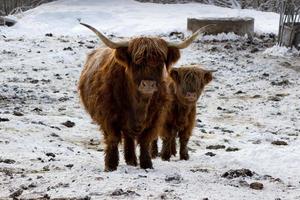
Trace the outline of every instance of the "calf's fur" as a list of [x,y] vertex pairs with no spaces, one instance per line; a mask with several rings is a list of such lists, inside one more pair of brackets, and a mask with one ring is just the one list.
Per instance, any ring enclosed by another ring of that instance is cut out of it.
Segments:
[[[176,156],[176,137],[179,136],[180,148],[180,159],[184,160],[188,160],[189,156],[187,146],[190,137],[195,124],[196,112],[196,103],[202,92],[204,88],[212,79],[212,72],[203,69],[199,66],[196,66],[192,66],[176,68],[171,69],[170,74],[171,78],[169,86],[171,94],[171,102],[167,109],[167,113],[165,116],[165,121],[161,130],[160,135],[162,142],[161,158],[164,160],[169,160],[172,155]],[[153,158],[158,155],[157,140],[152,142],[151,153]],[[193,100],[190,99],[191,94],[193,95]]]

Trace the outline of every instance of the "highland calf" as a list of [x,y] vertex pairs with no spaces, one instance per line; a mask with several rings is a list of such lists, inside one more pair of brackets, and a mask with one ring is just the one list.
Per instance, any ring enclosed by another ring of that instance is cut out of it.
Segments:
[[[194,126],[196,114],[196,103],[202,92],[204,88],[212,79],[212,72],[202,69],[198,66],[191,66],[189,67],[172,68],[170,72],[171,80],[170,88],[172,96],[172,102],[167,111],[165,123],[160,133],[163,143],[161,153],[161,158],[164,160],[169,160],[172,155],[176,156],[176,137],[179,136],[180,146],[180,159],[185,160],[189,159],[187,144],[192,133]],[[158,154],[157,143],[156,139],[152,144],[151,151],[152,157],[156,157]]]
[[108,48],[100,48],[93,51],[88,55],[86,62],[79,81],[79,90],[81,99],[85,108],[95,122],[101,127],[106,145],[105,152],[105,171],[111,171],[116,170],[119,162],[119,158],[118,145],[123,137],[124,145],[124,155],[126,164],[136,166],[137,162],[135,151],[136,141],[140,146],[140,164],[141,168],[152,168],[152,163],[150,153],[150,146],[152,141],[158,137],[158,133],[163,121],[165,112],[164,108],[169,101],[168,90],[165,80],[171,65],[179,59],[180,55],[179,49],[186,48],[196,37],[199,34],[200,30],[184,41],[180,43],[171,43],[159,38],[141,37],[122,42],[114,42],[110,40],[97,30],[89,25],[80,23],[93,31],[103,42]]

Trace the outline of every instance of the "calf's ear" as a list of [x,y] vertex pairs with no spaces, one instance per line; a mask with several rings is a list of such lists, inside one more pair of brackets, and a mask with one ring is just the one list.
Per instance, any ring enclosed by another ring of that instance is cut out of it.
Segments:
[[205,85],[212,81],[213,77],[212,74],[213,73],[209,71],[205,71],[204,74],[204,83]]
[[128,48],[126,47],[120,47],[122,48],[117,48],[115,51],[115,57],[118,63],[123,66],[127,68],[129,65],[130,61],[130,57],[128,53]]
[[179,73],[176,68],[172,68],[174,69],[171,69],[170,74],[171,78],[177,83],[180,83],[180,80]]
[[180,56],[180,52],[178,48],[172,47],[168,47],[168,53],[166,62],[166,66],[167,70],[169,70],[171,66],[177,62],[179,60]]

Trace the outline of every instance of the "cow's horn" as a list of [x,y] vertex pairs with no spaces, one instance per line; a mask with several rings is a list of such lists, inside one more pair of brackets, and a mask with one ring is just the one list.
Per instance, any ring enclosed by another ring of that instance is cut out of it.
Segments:
[[96,29],[93,27],[89,25],[84,23],[79,23],[82,25],[88,28],[94,32],[101,40],[104,44],[113,49],[119,48],[122,47],[128,47],[128,41],[118,42],[114,42],[109,39],[104,35]]
[[179,49],[183,49],[187,47],[196,39],[198,35],[204,31],[207,27],[211,26],[215,26],[217,24],[209,24],[211,25],[207,25],[199,29],[188,38],[187,39],[180,43],[176,43],[168,42],[168,46],[170,47],[174,47]]
[[217,72],[219,70],[214,69],[212,70],[207,70],[205,71],[212,72]]

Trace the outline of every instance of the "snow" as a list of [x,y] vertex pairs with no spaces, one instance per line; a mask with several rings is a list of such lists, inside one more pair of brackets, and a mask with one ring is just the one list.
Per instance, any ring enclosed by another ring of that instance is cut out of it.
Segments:
[[236,41],[242,38],[244,37],[242,37],[237,35],[231,32],[229,33],[220,33],[216,35],[204,35],[201,39],[201,41],[225,41],[229,40],[232,41]]
[[191,17],[195,18],[206,17],[251,17],[255,18],[255,31],[261,33],[278,33],[279,15],[275,13],[258,11],[243,9],[234,9],[218,7],[211,5],[207,5],[194,3],[182,4],[164,4],[142,3],[136,2],[132,0],[103,0],[99,1],[93,0],[88,0],[84,1],[78,0],[59,0],[61,1],[45,4],[32,10],[26,11],[19,20],[17,25],[7,30],[0,27],[0,33],[6,34],[31,36],[34,37],[43,35],[50,32],[56,35],[91,35],[92,33],[78,23],[78,19],[93,26],[106,33],[124,37],[134,36],[143,34],[148,35],[164,34],[174,31],[186,32],[186,28],[187,18]]
[[268,48],[264,51],[264,55],[265,54],[273,56],[278,56],[285,57],[283,56],[289,57],[294,56],[298,56],[300,55],[300,51],[299,51],[295,48],[294,47],[292,48],[285,47],[283,46],[275,45],[275,46]]
[[[256,26],[256,31],[269,32],[276,32],[277,25],[271,22],[276,14],[245,10],[233,10],[196,4],[172,5],[143,4],[131,1],[64,1],[52,2],[26,12],[16,27],[1,29],[0,50],[0,118],[10,121],[0,121],[0,199],[6,199],[15,191],[23,187],[22,199],[42,197],[46,194],[52,198],[83,198],[87,196],[93,199],[208,199],[212,200],[245,199],[300,199],[300,139],[300,87],[300,60],[295,54],[287,56],[275,55],[270,52],[289,52],[280,47],[270,47],[274,45],[272,39],[254,38],[253,43],[249,43],[246,37],[239,37],[233,34],[222,34],[213,37],[205,36],[190,47],[181,51],[181,58],[176,66],[198,62],[208,69],[216,69],[213,82],[207,87],[197,103],[197,123],[189,143],[190,161],[181,161],[176,157],[172,157],[170,162],[163,161],[159,158],[153,159],[154,169],[146,170],[126,165],[122,155],[123,151],[120,145],[120,164],[117,171],[108,173],[104,172],[104,158],[102,134],[84,110],[78,98],[77,83],[87,53],[99,46],[97,38],[78,24],[77,16],[106,32],[124,36],[144,34],[153,34],[164,35],[174,30],[185,31],[186,16],[195,14],[215,16],[253,13],[261,20]],[[229,170],[247,168],[256,173],[253,177],[223,178],[222,175]],[[240,149],[236,151],[230,152],[223,149],[209,151],[208,146],[217,144]],[[264,189],[260,191],[249,188],[249,184],[257,181],[264,184]],[[76,126],[69,128],[63,125],[68,120],[74,122]],[[272,141],[286,141],[284,146],[273,145]],[[185,17],[182,22],[177,16],[175,24],[172,20],[175,15]],[[55,37],[44,37],[47,32],[53,33]],[[15,163],[4,163],[4,159],[12,159]],[[215,156],[206,156],[206,152],[214,152]],[[15,111],[22,112],[24,116],[16,116]],[[135,19],[143,13],[143,20]],[[174,181],[167,181],[167,177],[174,177]],[[47,156],[46,153],[53,153],[55,157]],[[258,52],[252,52],[253,48],[258,48]],[[150,17],[144,16],[147,10]],[[33,23],[41,25],[36,27]]]

